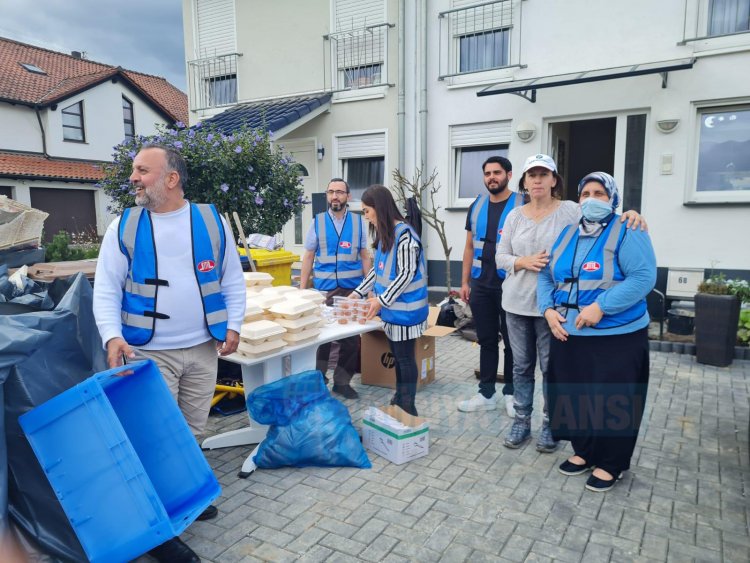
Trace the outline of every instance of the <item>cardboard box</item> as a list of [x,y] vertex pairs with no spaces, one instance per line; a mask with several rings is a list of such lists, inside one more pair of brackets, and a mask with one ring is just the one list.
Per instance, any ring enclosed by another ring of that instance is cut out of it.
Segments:
[[366,411],[363,420],[363,445],[369,450],[374,452],[395,464],[401,464],[427,455],[429,451],[429,427],[425,419],[408,414],[395,404],[377,408],[371,407]]
[[[379,330],[366,333],[361,336],[361,380],[363,384],[395,388],[395,360],[390,351],[387,337],[383,331]],[[415,343],[415,352],[418,374],[418,388],[430,383],[435,380],[435,339],[456,331],[454,327],[435,326],[439,312],[439,307],[430,307],[427,321],[429,327]]]

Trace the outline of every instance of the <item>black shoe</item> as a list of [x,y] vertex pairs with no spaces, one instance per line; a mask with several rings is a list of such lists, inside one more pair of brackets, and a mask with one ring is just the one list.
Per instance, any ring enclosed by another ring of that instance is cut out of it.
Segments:
[[359,394],[349,385],[336,385],[334,384],[332,388],[332,392],[340,395],[347,399],[359,399]]
[[585,488],[591,491],[598,492],[604,492],[609,490],[613,488],[617,481],[623,477],[621,472],[617,477],[613,477],[613,478],[609,480],[605,480],[597,477],[592,474],[587,480]]
[[218,514],[218,508],[214,505],[210,505],[195,519],[199,521],[204,521],[209,520],[215,518]]
[[147,553],[161,563],[200,563],[201,560],[195,552],[181,540],[177,536],[156,547]]
[[576,464],[568,460],[566,460],[558,467],[558,471],[563,475],[572,476],[580,475],[594,468],[593,464]]

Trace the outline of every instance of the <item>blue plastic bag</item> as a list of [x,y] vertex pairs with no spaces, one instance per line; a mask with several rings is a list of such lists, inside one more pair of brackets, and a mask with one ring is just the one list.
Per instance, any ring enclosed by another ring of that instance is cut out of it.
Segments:
[[371,465],[346,407],[331,396],[319,371],[306,371],[257,388],[248,396],[247,407],[253,419],[262,424],[271,425],[267,434],[253,460],[258,468],[268,469],[289,466],[299,467],[316,466],[349,466],[369,469]]

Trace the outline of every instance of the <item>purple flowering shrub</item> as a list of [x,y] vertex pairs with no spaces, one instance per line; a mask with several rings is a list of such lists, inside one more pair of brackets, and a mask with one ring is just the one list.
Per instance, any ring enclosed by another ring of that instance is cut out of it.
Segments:
[[134,206],[134,193],[129,182],[134,157],[143,144],[155,143],[172,146],[182,154],[188,165],[188,181],[184,186],[186,199],[198,203],[213,203],[222,214],[237,211],[246,234],[255,233],[274,235],[296,214],[300,212],[307,203],[295,163],[277,147],[272,147],[269,133],[262,130],[244,129],[227,136],[211,127],[198,125],[189,128],[178,122],[173,128],[160,127],[157,134],[149,137],[139,136],[114,147],[113,162],[104,165],[105,179],[98,184],[113,201],[108,210],[118,214],[125,208]]

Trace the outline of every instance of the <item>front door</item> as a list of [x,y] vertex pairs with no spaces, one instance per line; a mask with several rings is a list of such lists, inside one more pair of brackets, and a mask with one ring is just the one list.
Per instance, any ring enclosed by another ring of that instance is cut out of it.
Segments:
[[[311,137],[310,139],[286,140],[278,141],[284,148],[284,153],[292,157],[295,163],[303,184],[305,199],[310,202],[313,193],[319,191],[318,184],[318,171],[316,155],[317,140]],[[301,212],[286,224],[283,230],[284,248],[300,255],[304,250],[303,246],[305,237],[312,221],[312,206],[308,203]]]

